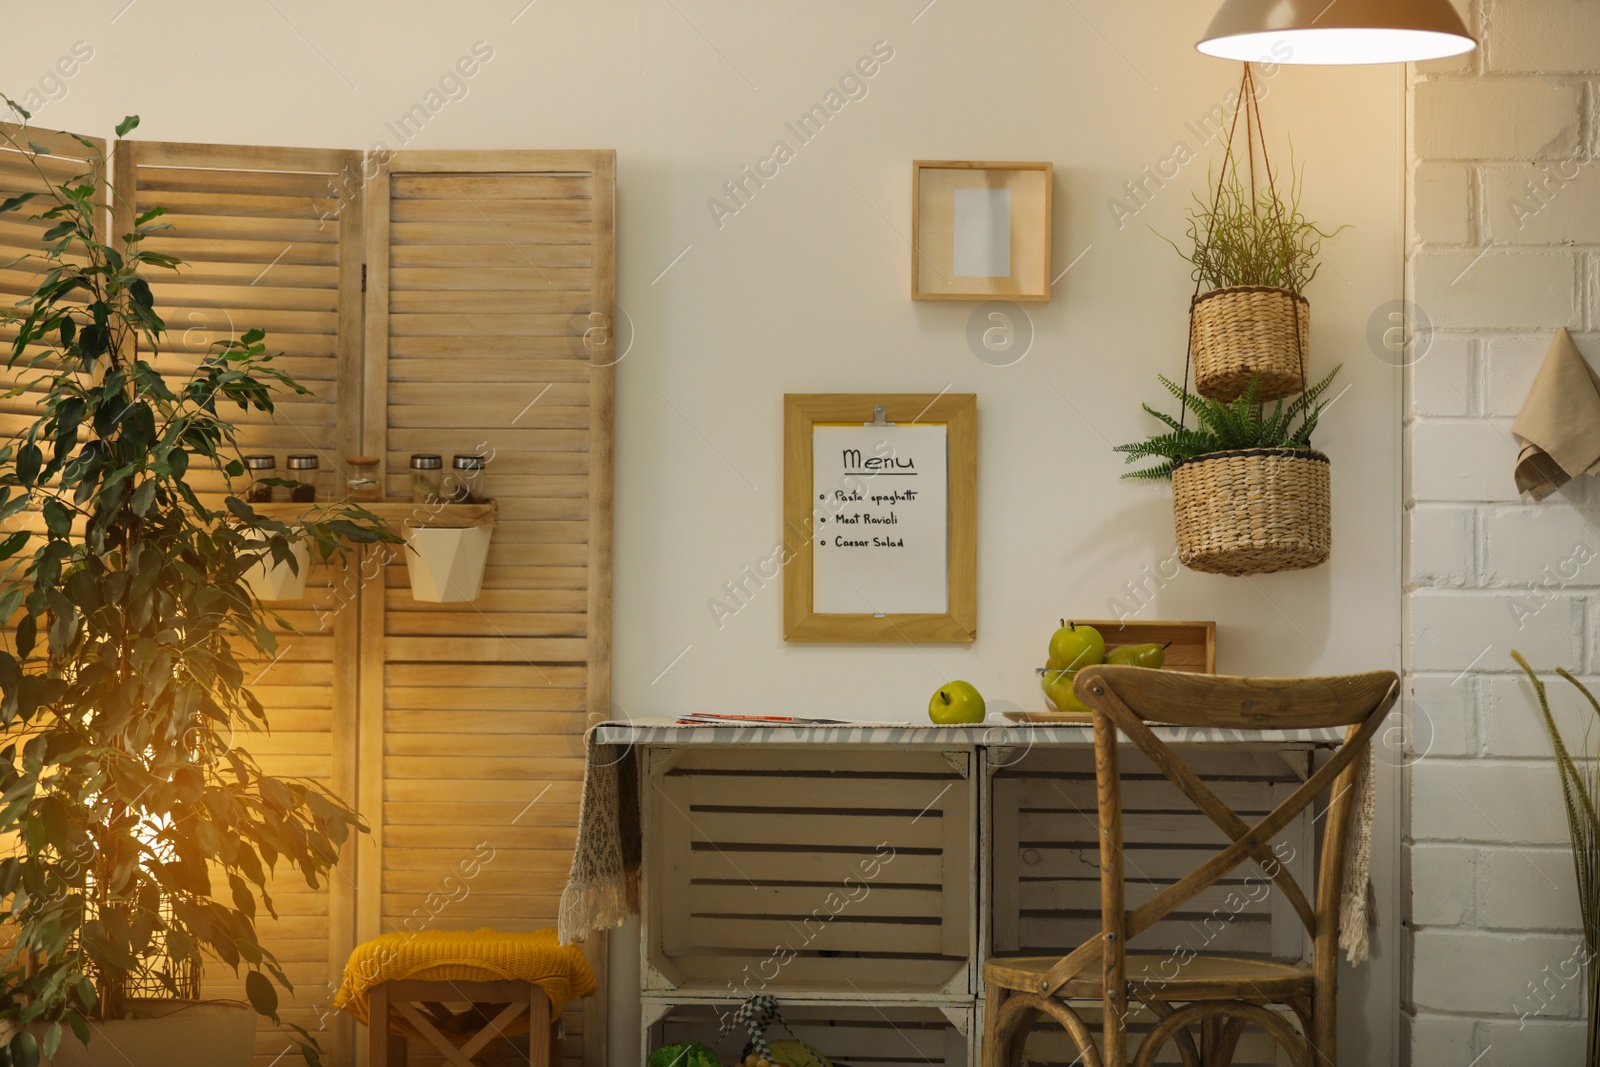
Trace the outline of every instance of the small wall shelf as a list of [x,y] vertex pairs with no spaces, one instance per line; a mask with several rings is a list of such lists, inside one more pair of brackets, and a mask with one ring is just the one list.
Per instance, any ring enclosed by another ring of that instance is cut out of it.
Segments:
[[[494,527],[498,520],[498,503],[492,500],[481,504],[421,504],[408,501],[348,501],[373,513],[396,527],[437,528]],[[341,501],[328,501],[313,504],[286,502],[250,505],[259,515],[279,521],[294,522],[317,508],[345,502]]]
[[[405,556],[414,601],[435,603],[468,602],[478,597],[494,526],[498,520],[498,503],[492,500],[481,504],[422,504],[405,501],[351,501],[405,533],[407,548]],[[297,522],[320,505],[288,502],[252,505],[260,516],[288,523]],[[303,571],[299,578],[303,590]]]

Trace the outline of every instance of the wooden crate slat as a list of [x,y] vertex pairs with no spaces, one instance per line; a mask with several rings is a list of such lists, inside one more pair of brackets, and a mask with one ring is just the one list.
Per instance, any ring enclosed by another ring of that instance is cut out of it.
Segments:
[[[872,853],[842,846],[836,850],[753,851],[730,848],[708,848],[692,850],[687,863],[688,875],[695,884],[719,881],[766,884],[799,883],[814,885],[821,883],[842,886],[846,877],[861,878],[861,860]],[[908,854],[897,856],[879,875],[873,884],[892,885],[939,885],[943,874],[943,864],[940,856]]]
[[[970,1032],[976,1027],[971,1002],[948,1002],[940,1008],[858,998],[828,1003],[783,1001],[785,1019],[799,1040],[809,1044],[831,1060],[857,1067],[908,1067],[915,1064],[936,1067],[967,1067]],[[696,1040],[716,1048],[724,1061],[733,1061],[742,1051],[742,1040],[736,1035],[718,1044],[721,1014],[731,1009],[731,999],[716,1004],[647,1000],[646,1009],[665,1016],[644,1031],[642,1052],[646,1055],[662,1044]],[[769,1037],[788,1037],[787,1033],[772,1033]]]
[[[1023,913],[1035,917],[1048,917],[1052,912],[1099,916],[1099,880],[1023,880],[1019,885],[1019,905]],[[1248,886],[1242,879],[1203,890],[1184,904],[1177,914],[1186,915],[1267,915],[1271,911],[1269,888],[1271,883],[1258,875]],[[1124,887],[1128,908],[1138,907],[1177,879],[1149,881],[1137,880],[1130,875]]]
[[[1161,954],[1184,946],[1196,952],[1269,956],[1272,948],[1272,924],[1263,918],[1244,915],[1231,922],[1212,921],[1207,923],[1202,916],[1191,919],[1173,918],[1158,922],[1129,942],[1129,951]],[[1064,954],[1058,946],[1074,947],[1101,933],[1100,915],[1096,913],[1079,918],[1023,916],[1020,922],[1020,952],[1024,955]]]
[[935,889],[875,885],[865,889],[843,887],[842,882],[829,886],[721,884],[695,886],[689,906],[694,915],[708,919],[726,916],[754,917],[781,916],[802,921],[816,912],[828,917],[829,893],[841,893],[851,898],[847,911],[850,918],[892,918],[923,917],[936,920],[942,913],[941,893]]

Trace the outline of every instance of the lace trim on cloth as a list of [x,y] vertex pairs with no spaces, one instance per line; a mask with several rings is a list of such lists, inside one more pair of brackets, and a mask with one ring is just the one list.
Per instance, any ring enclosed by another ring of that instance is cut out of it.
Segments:
[[580,806],[578,834],[568,881],[561,898],[557,931],[562,944],[584,941],[591,932],[615,928],[639,912],[640,839],[637,764],[633,745],[596,744],[592,728],[585,737],[586,767]]

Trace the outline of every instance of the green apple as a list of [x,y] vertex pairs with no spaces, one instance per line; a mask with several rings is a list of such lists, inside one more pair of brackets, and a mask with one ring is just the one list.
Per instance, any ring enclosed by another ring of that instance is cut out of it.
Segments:
[[1119,646],[1110,650],[1105,657],[1105,663],[1159,669],[1164,665],[1165,652],[1170,643],[1165,645],[1153,643]]
[[1089,708],[1077,699],[1074,689],[1076,670],[1047,669],[1041,674],[1041,687],[1047,697],[1057,710],[1065,712],[1089,712]]
[[1104,639],[1098,631],[1089,626],[1082,626],[1062,620],[1061,628],[1054,632],[1050,640],[1047,667],[1052,670],[1075,670],[1104,662],[1106,647]]
[[986,716],[986,707],[984,699],[975,687],[966,681],[956,680],[947,683],[939,688],[932,697],[929,704],[929,717],[935,724],[944,725],[982,723]]

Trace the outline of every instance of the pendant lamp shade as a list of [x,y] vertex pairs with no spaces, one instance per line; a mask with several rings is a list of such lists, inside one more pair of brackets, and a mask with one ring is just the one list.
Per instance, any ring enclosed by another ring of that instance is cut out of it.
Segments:
[[1363,64],[1430,60],[1471,51],[1477,44],[1449,0],[1225,0],[1197,47],[1201,53],[1231,60],[1297,64]]

